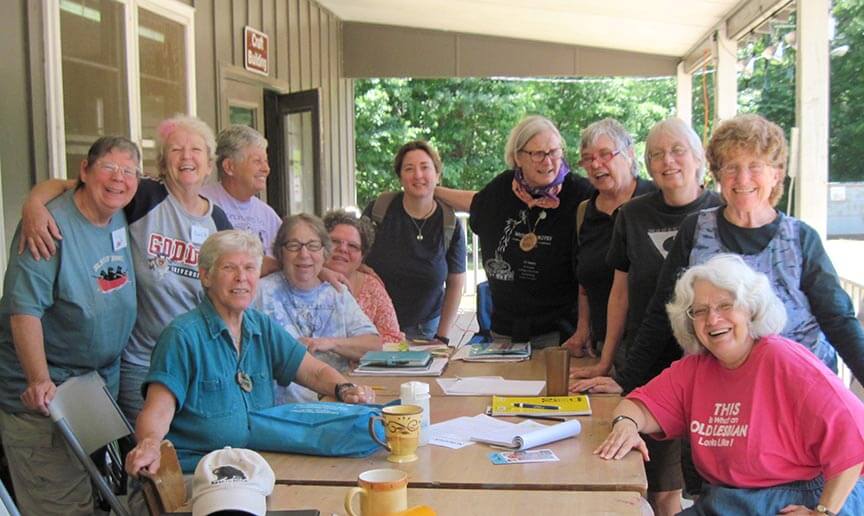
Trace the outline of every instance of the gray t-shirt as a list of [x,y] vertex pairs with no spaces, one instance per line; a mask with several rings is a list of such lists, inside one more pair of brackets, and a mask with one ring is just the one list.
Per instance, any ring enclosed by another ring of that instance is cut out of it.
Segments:
[[136,318],[136,280],[124,213],[117,212],[105,227],[95,226],[83,216],[74,203],[74,191],[69,191],[50,203],[48,207],[64,238],[57,242],[57,254],[48,260],[34,260],[28,252],[18,256],[16,251],[20,235],[20,224],[12,243],[9,264],[5,274],[4,295],[0,304],[0,408],[9,413],[22,412],[24,408],[19,397],[26,387],[26,381],[12,341],[10,319],[11,315],[30,315],[41,319],[44,346],[50,377],[57,386],[70,378],[94,371],[99,371],[112,393],[116,395],[119,375],[119,359]]
[[199,278],[198,265],[200,247],[209,235],[217,231],[232,228],[223,211],[212,203],[204,216],[191,216],[161,182],[145,179],[140,182],[136,196],[125,209],[129,225],[130,240],[138,281],[138,316],[128,345],[123,354],[123,360],[135,365],[148,367],[151,353],[161,332],[174,318],[195,308],[204,297]]
[[281,220],[273,208],[254,196],[246,201],[240,201],[229,194],[219,182],[202,187],[202,195],[210,199],[223,210],[234,228],[251,232],[259,237],[264,247],[265,255],[273,257],[273,251],[272,246],[281,223]]

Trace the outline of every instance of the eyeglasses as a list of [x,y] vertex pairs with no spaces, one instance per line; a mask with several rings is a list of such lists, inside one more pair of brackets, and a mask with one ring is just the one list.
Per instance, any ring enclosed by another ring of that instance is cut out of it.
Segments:
[[350,241],[332,238],[333,245],[337,248],[341,248],[344,244],[350,252],[356,253],[360,253],[362,250],[361,245]]
[[594,155],[581,154],[579,162],[580,166],[587,169],[590,166],[596,161],[599,160],[601,164],[605,164],[611,161],[616,156],[623,152],[620,150],[612,151],[605,149]]
[[528,154],[532,162],[540,163],[546,159],[547,157],[551,159],[557,159],[561,158],[563,154],[563,150],[560,148],[556,148],[548,151],[536,150],[538,151],[532,151],[521,149],[517,152]]
[[662,162],[669,156],[675,158],[679,158],[685,156],[689,149],[683,146],[675,145],[669,151],[659,149],[648,152],[648,157],[650,161]]
[[758,177],[762,175],[769,166],[766,162],[759,161],[749,163],[746,167],[744,167],[736,163],[731,163],[723,165],[719,170],[719,176],[726,178],[737,178],[745,168],[748,170],[751,176]]
[[111,175],[115,175],[118,171],[122,173],[124,177],[129,179],[136,178],[136,179],[141,177],[141,170],[138,168],[123,167],[113,162],[103,161],[99,166],[100,170]]
[[310,252],[317,252],[323,250],[323,243],[319,240],[311,240],[307,242],[301,242],[297,240],[291,240],[282,245],[286,250],[290,252],[298,252],[304,247]]
[[701,305],[689,307],[686,311],[686,315],[692,320],[706,320],[712,311],[717,313],[718,315],[723,316],[728,315],[735,307],[735,303],[729,301],[723,302],[716,305]]

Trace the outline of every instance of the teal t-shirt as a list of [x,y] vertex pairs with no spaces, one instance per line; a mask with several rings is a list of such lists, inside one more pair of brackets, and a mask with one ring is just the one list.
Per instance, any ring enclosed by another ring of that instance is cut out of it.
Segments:
[[[211,451],[225,447],[247,448],[249,440],[249,411],[271,408],[274,404],[273,382],[285,386],[292,383],[307,350],[267,316],[251,307],[243,315],[240,355],[236,352],[229,330],[217,313],[209,299],[205,298],[198,307],[175,319],[160,335],[151,357],[150,370],[141,390],[144,396],[150,383],[160,383],[170,391],[176,400],[176,409],[167,438],[174,444],[183,471],[192,473],[199,459]],[[247,393],[238,382],[238,372],[251,379],[251,389]]]
[[9,263],[5,275],[4,294],[0,303],[0,408],[9,413],[25,411],[19,397],[26,387],[26,380],[13,344],[10,323],[11,315],[30,315],[41,319],[45,352],[51,379],[58,386],[71,377],[98,370],[115,396],[118,388],[120,355],[127,342],[136,317],[136,284],[129,245],[125,214],[119,210],[104,227],[95,226],[83,216],[73,202],[74,191],[69,191],[47,205],[64,238],[57,243],[57,254],[48,260],[34,260],[28,251],[18,256],[17,249],[20,233],[20,223],[11,246]]

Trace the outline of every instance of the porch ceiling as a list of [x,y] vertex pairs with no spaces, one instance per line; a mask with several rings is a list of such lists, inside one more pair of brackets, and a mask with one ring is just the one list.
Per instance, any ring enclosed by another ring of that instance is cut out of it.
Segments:
[[369,23],[467,33],[611,49],[670,56],[683,56],[742,1],[736,0],[316,0],[344,21]]

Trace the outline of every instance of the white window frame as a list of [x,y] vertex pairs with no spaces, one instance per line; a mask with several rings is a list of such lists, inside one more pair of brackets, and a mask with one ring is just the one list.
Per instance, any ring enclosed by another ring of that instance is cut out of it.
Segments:
[[[183,25],[185,30],[187,114],[195,116],[197,112],[195,64],[195,28],[194,21],[195,9],[176,0],[112,0],[124,7],[125,32],[124,32],[127,76],[129,137],[143,148],[152,148],[156,142],[142,139],[140,76],[138,38],[138,8],[144,9]],[[46,121],[49,158],[49,177],[67,179],[65,147],[65,120],[64,116],[60,27],[60,0],[42,0],[45,25],[44,37],[46,90]]]

